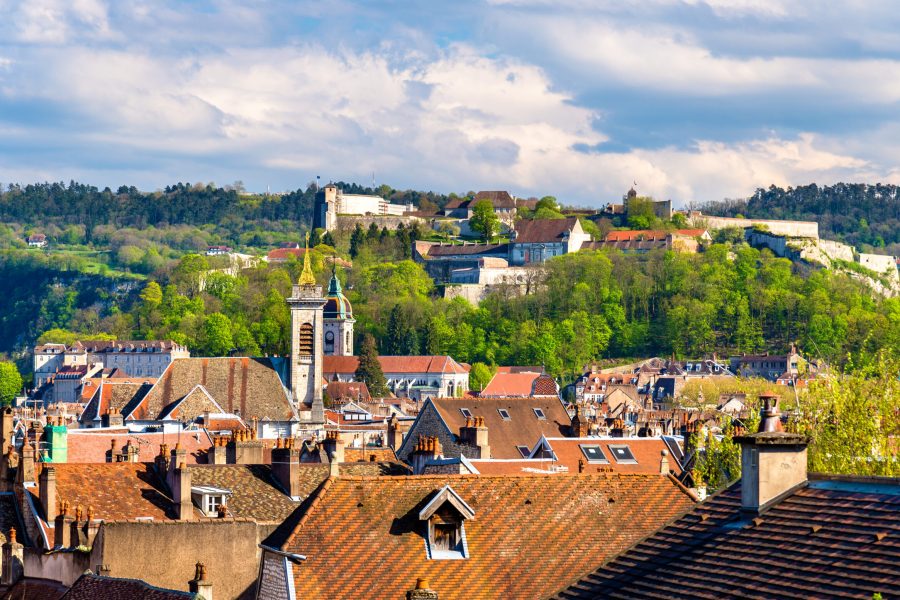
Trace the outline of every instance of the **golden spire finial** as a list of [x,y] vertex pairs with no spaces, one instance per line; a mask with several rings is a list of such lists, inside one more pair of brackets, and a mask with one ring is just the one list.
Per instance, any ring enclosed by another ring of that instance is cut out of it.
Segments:
[[306,245],[304,255],[304,265],[299,280],[299,285],[312,286],[316,285],[316,280],[312,272],[310,260],[309,240],[311,235],[307,232],[305,237]]

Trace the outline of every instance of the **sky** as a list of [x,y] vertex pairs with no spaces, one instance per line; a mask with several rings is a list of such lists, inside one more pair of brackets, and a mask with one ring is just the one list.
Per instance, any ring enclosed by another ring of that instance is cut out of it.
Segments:
[[758,187],[855,182],[900,184],[900,15],[889,0],[472,0],[405,2],[393,0],[268,1],[0,0],[0,182],[77,181],[114,188],[132,184],[148,192],[176,182],[242,183],[249,191],[293,191],[316,179],[353,182],[441,192],[504,189],[520,197],[553,195],[570,205],[597,206],[619,200],[628,188],[682,206],[750,195]]

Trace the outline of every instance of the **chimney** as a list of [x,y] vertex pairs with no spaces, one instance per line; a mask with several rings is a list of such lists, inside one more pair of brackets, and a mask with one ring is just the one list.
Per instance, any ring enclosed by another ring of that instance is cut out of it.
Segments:
[[127,444],[122,448],[122,458],[124,462],[136,463],[139,462],[139,448],[135,445],[129,440]]
[[195,578],[189,582],[189,590],[191,593],[198,594],[205,600],[213,600],[213,587],[206,577],[206,566],[201,562],[197,562],[195,566]]
[[56,470],[52,467],[48,467],[42,470],[39,479],[39,493],[41,505],[43,509],[45,517],[48,523],[52,522],[57,516]]
[[17,473],[17,481],[20,485],[26,483],[35,482],[35,453],[34,448],[26,436],[21,453],[22,454]]
[[120,411],[115,408],[111,408],[101,417],[101,423],[103,427],[124,427],[124,419]]
[[170,462],[168,446],[167,444],[161,444],[159,454],[156,456],[155,461],[157,472],[161,477],[168,477],[169,466]]
[[479,458],[486,459],[490,458],[490,448],[488,442],[488,429],[484,424],[484,420],[481,416],[471,417],[466,419],[466,424],[460,428],[459,438],[462,445],[474,447],[477,455],[470,458]]
[[59,514],[56,515],[54,523],[54,546],[61,548],[68,548],[72,547],[71,540],[71,532],[74,519],[69,513],[70,506],[68,501],[62,501],[59,507]]
[[768,505],[807,480],[807,451],[808,437],[784,432],[781,423],[778,407],[779,396],[770,393],[761,395],[760,399],[763,405],[758,433],[733,438],[740,445],[742,473],[741,484],[741,504],[743,510],[753,513],[758,513]]
[[438,600],[439,596],[437,592],[430,589],[428,580],[423,578],[418,578],[414,589],[407,591],[406,596],[406,600]]
[[264,464],[264,444],[262,440],[258,440],[256,434],[255,430],[240,430],[235,432],[227,447],[226,457],[228,463],[244,465]]
[[0,583],[6,586],[12,586],[24,576],[24,552],[23,545],[17,542],[16,528],[10,528],[8,541],[2,545],[2,573],[0,573]]
[[13,412],[12,407],[8,406],[2,409],[2,429],[0,429],[0,435],[2,435],[2,439],[0,439],[0,452],[5,453],[9,447],[14,445],[13,426]]
[[279,438],[276,448],[272,452],[272,471],[281,486],[290,497],[295,498],[301,496],[300,485],[300,478],[299,449],[293,448],[293,439],[288,440],[283,446]]
[[412,453],[412,460],[413,474],[418,475],[423,473],[429,461],[442,457],[442,448],[439,439],[435,437],[420,436]]
[[110,449],[106,453],[106,462],[110,463],[114,462],[118,462],[117,457],[117,439],[113,438],[110,443]]
[[587,437],[589,434],[589,423],[586,417],[581,412],[581,405],[576,402],[575,409],[575,413],[571,420],[571,436],[579,438]]
[[[167,480],[173,499],[178,520],[193,520],[194,514],[191,493],[191,475],[187,467],[185,462],[177,463],[173,462]],[[175,454],[179,451],[176,449]]]
[[396,414],[393,414],[388,422],[387,431],[387,445],[396,451],[398,451],[403,441],[403,433],[400,427],[398,418]]
[[345,462],[344,453],[344,442],[340,437],[339,432],[335,431],[330,431],[326,433],[326,437],[323,443],[323,447],[329,459],[329,463],[341,463]]
[[660,474],[665,475],[669,474],[669,470],[668,451],[667,449],[663,449],[660,453],[661,454],[660,465]]
[[55,420],[49,420],[47,425],[44,429],[43,435],[48,447],[47,462],[60,463],[67,463],[67,428],[63,423],[62,416]]
[[213,438],[213,446],[207,455],[207,462],[210,464],[220,465],[227,464],[227,453],[226,455],[228,439],[224,437],[218,436]]

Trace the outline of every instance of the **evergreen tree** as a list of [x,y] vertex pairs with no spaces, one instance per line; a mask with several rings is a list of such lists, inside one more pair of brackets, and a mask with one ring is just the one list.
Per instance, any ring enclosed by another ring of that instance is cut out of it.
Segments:
[[401,336],[398,350],[398,354],[404,356],[411,356],[419,354],[419,340],[416,330],[412,327],[406,326]]
[[401,308],[399,304],[395,304],[390,313],[386,333],[384,340],[384,350],[387,355],[401,355],[406,354],[401,349],[406,328],[404,324],[404,320]]
[[386,397],[389,392],[387,388],[387,384],[379,361],[374,337],[370,334],[366,334],[363,338],[360,350],[359,361],[357,369],[355,373],[355,380],[365,382],[372,397]]
[[365,232],[360,224],[357,223],[351,235],[349,252],[351,257],[355,259],[366,239]]

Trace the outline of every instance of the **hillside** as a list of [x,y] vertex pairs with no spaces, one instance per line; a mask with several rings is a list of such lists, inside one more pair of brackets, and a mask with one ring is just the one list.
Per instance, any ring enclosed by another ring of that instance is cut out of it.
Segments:
[[784,189],[772,186],[767,189],[759,189],[748,199],[710,202],[700,208],[706,214],[731,217],[741,215],[750,218],[801,220],[818,221],[821,238],[840,241],[855,246],[858,250],[900,255],[900,188],[894,185],[874,184],[876,185],[839,183],[833,186],[819,186],[815,184]]

